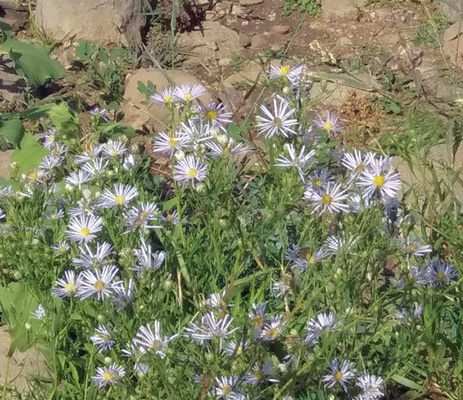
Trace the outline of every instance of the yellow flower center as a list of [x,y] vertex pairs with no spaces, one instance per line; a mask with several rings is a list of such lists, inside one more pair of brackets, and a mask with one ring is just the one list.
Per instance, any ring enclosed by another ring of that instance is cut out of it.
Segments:
[[105,334],[107,335],[103,335],[102,338],[105,342],[109,341],[111,339],[109,335]]
[[330,122],[325,122],[323,125],[324,129],[328,132],[330,132],[333,128],[333,124]]
[[273,123],[275,126],[279,128],[280,127],[281,127],[282,122],[280,118],[276,117],[275,119],[274,117]]
[[105,285],[103,281],[99,280],[97,280],[94,285],[94,287],[96,290],[101,292],[105,287]]
[[332,202],[332,198],[329,194],[325,194],[324,196],[323,194],[322,200],[322,204],[326,205],[330,205]]
[[167,221],[172,222],[173,218],[173,214],[172,213],[168,213],[166,217]]
[[215,110],[211,109],[206,112],[206,116],[210,119],[212,120],[217,119],[218,115],[218,114],[217,110]]
[[107,381],[111,379],[112,377],[111,373],[107,372],[105,372],[103,376],[103,379]]
[[164,98],[165,103],[170,104],[168,103],[172,103],[173,99],[171,95],[166,95]]
[[280,73],[282,76],[286,76],[290,70],[290,67],[286,65],[280,68]]
[[436,275],[437,279],[441,281],[445,280],[445,273],[441,271],[439,271]]
[[175,138],[171,137],[169,140],[169,146],[174,147],[176,146],[178,142]]
[[313,181],[314,185],[320,187],[322,184],[322,180],[317,178],[318,179],[316,179]]
[[28,177],[32,180],[38,179],[37,178],[37,173],[35,172],[33,172],[29,174]]
[[380,188],[384,185],[385,181],[385,177],[382,175],[376,175],[373,181],[374,185]]
[[59,156],[60,154],[58,150],[56,149],[54,149],[52,153],[55,157]]
[[194,179],[192,178],[196,178],[197,174],[197,170],[193,168],[190,168],[187,173],[188,177]]
[[414,283],[415,280],[413,275],[412,274],[408,274],[406,277],[407,282],[411,284]]
[[243,353],[243,348],[242,346],[238,346],[237,350],[236,351],[236,355],[242,355]]
[[67,250],[68,249],[64,246],[61,246],[59,249],[59,250],[61,253],[65,253]]
[[55,136],[53,135],[49,135],[48,139],[50,142],[54,142],[55,140]]
[[149,213],[146,211],[141,211],[140,215],[142,219],[143,218],[144,219],[148,217]]
[[262,324],[262,319],[260,315],[256,315],[254,318],[254,322],[255,326],[258,326]]
[[87,237],[90,233],[90,229],[87,227],[82,227],[80,233],[81,231],[81,234],[83,237]]
[[365,165],[362,161],[356,168],[356,170],[361,172],[362,171],[365,169]]
[[118,205],[122,205],[124,203],[125,199],[125,197],[123,196],[116,196],[115,199],[116,204]]
[[260,369],[253,372],[254,377],[260,380],[262,378],[262,374],[263,375],[261,370]]
[[277,328],[271,328],[269,331],[269,335],[271,338],[275,338],[277,337],[279,332]]
[[74,283],[68,282],[70,283],[66,283],[65,288],[66,291],[69,292],[73,292],[75,290],[75,286]]
[[190,101],[194,98],[193,97],[191,93],[186,93],[184,97],[185,101]]
[[341,381],[343,377],[342,373],[341,371],[337,371],[334,375],[335,380],[337,381]]

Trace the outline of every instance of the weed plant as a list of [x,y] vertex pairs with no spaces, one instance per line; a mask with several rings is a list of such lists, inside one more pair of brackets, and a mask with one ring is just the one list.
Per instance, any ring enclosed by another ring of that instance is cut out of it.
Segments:
[[[222,103],[203,104],[197,100],[206,92],[202,85],[171,87],[150,96],[154,107],[166,107],[172,116],[164,131],[155,135],[150,153],[141,152],[123,137],[108,139],[98,134],[109,117],[103,109],[92,112],[91,134],[79,139],[65,123],[46,131],[42,143],[47,154],[36,169],[23,172],[20,164],[13,166],[13,183],[1,188],[0,295],[3,321],[9,324],[13,337],[9,356],[36,343],[44,351],[52,380],[42,383],[39,391],[51,399],[340,399],[421,398],[431,387],[453,399],[462,398],[462,362],[460,253],[450,249],[461,249],[459,215],[454,212],[435,223],[441,231],[447,223],[450,247],[444,252],[440,240],[425,242],[427,230],[397,198],[402,184],[387,155],[342,147],[342,126],[337,116],[327,111],[313,120],[306,113],[311,84],[305,66],[271,66],[268,79],[274,97],[260,106],[253,130],[241,129]],[[167,173],[154,176],[152,164],[167,159]]]

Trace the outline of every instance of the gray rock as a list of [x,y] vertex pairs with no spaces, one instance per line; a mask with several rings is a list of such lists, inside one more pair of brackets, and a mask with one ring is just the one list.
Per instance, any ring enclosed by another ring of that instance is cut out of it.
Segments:
[[460,29],[459,23],[455,23],[448,28],[447,29],[444,34],[443,43],[443,49],[446,55],[450,58],[451,62],[463,68],[463,33],[463,29]]
[[246,82],[250,84],[253,84],[261,79],[265,74],[261,65],[254,61],[250,61],[241,72],[233,74],[226,79],[222,84],[226,87],[232,87],[236,84],[242,82]]
[[15,150],[9,150],[5,151],[0,151],[0,178],[10,179],[10,172],[11,158],[14,151]]
[[21,93],[26,87],[25,82],[22,78],[17,75],[15,71],[12,67],[12,62],[7,60],[4,56],[0,55],[0,101],[5,100],[8,102],[12,102],[19,97]]
[[264,2],[264,0],[240,0],[240,5],[243,6],[251,6],[260,4]]
[[275,25],[271,27],[271,32],[274,33],[281,35],[285,35],[289,33],[292,29],[291,26],[287,25]]
[[78,1],[72,0],[37,0],[35,17],[37,25],[47,34],[59,40],[73,36],[102,44],[108,44],[137,45],[140,41],[140,30],[144,26],[145,18],[142,14],[143,8],[143,0],[82,0]]
[[459,0],[446,0],[444,1],[446,2],[442,1],[442,11],[444,15],[446,15],[450,22],[454,23],[458,21],[463,18],[463,11],[461,5],[461,1]]
[[350,14],[355,11],[356,7],[363,5],[364,0],[321,0],[321,4],[323,13],[327,16],[346,16]]

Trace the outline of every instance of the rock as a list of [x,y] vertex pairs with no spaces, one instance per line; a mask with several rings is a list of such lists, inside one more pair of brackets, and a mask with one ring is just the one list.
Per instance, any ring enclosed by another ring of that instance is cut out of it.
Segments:
[[463,10],[461,10],[461,1],[459,0],[447,0],[444,2],[442,2],[442,11],[444,15],[448,18],[451,23],[454,23],[459,21],[459,19],[463,18]]
[[[33,348],[23,352],[16,351],[11,358],[8,373],[8,381],[20,392],[25,392],[30,388],[29,383],[29,379],[40,375],[44,376],[47,372],[47,369],[43,355],[35,349]],[[5,376],[7,357],[11,342],[10,336],[5,327],[0,327],[0,381],[4,382]]]
[[[11,158],[14,151],[15,150],[9,150],[5,151],[0,151],[0,178],[10,179],[10,172]],[[1,332],[0,335],[1,337]],[[1,355],[1,350],[0,353]]]
[[[138,81],[145,83],[151,81],[156,87],[158,93],[170,85],[166,75],[173,81],[175,85],[189,84],[191,85],[200,83],[200,81],[192,75],[183,71],[162,71],[155,69],[139,69],[131,75],[127,77],[126,82],[124,96],[125,103],[123,107],[124,117],[124,122],[130,125],[136,129],[142,129],[144,126],[148,129],[161,130],[165,130],[169,128],[168,124],[170,115],[167,109],[163,106],[156,105],[149,102],[149,104],[142,104],[147,101],[145,97],[138,89]],[[211,99],[210,93],[207,93],[199,98],[204,103],[208,103]]]
[[243,33],[240,32],[239,34],[240,44],[242,47],[246,48],[251,46],[252,44],[251,38],[247,35]]
[[69,36],[73,36],[102,44],[137,45],[141,39],[140,31],[144,24],[146,18],[142,15],[143,7],[143,0],[82,0],[78,1],[72,0],[37,0],[35,16],[38,27],[57,40],[61,40]]
[[28,24],[29,20],[29,9],[25,3],[19,0],[0,0],[0,22],[5,23],[11,26],[14,31],[24,28]]
[[353,44],[352,40],[349,40],[351,39],[345,37],[341,37],[339,40],[339,44],[342,46],[351,46]]
[[0,55],[0,101],[5,100],[8,102],[12,102],[20,96],[21,92],[25,89],[26,85],[24,79],[17,75],[15,71],[12,67],[12,61],[6,61],[3,55]]
[[240,0],[240,5],[243,6],[251,6],[260,4],[264,2],[264,0]]
[[[458,29],[460,28],[459,23],[455,23],[448,28],[445,32],[443,40],[443,49],[445,54],[449,57],[452,62],[461,67],[463,67],[463,57],[462,59],[463,51],[463,39],[462,35],[463,33],[463,29]],[[460,37],[460,40],[457,39]]]
[[274,33],[282,35],[286,35],[287,34],[292,30],[291,26],[287,25],[275,25],[271,28],[271,32]]
[[262,66],[255,61],[250,61],[244,68],[241,72],[233,74],[226,79],[222,84],[226,87],[232,87],[235,85],[244,81],[250,84],[254,84],[255,82],[260,80],[265,74]]
[[321,4],[323,13],[327,16],[346,16],[350,14],[355,11],[356,7],[363,5],[364,0],[321,0]]
[[[240,51],[242,47],[238,33],[214,21],[205,21],[202,25],[202,29],[197,31],[187,32],[180,34],[177,42],[179,46],[185,48],[191,53],[198,57],[202,61],[206,58],[214,58],[218,59],[230,56],[231,53]],[[217,45],[217,49],[211,52],[210,43],[214,43]]]
[[231,58],[227,57],[228,58],[223,58],[218,61],[218,65],[222,67],[226,67],[226,66],[230,65],[231,61]]
[[239,4],[233,4],[232,6],[232,10],[231,14],[236,16],[240,16],[244,14],[244,11]]
[[226,15],[230,13],[231,13],[233,4],[229,1],[223,1],[221,2],[217,2],[215,7],[215,11],[216,11],[218,15]]

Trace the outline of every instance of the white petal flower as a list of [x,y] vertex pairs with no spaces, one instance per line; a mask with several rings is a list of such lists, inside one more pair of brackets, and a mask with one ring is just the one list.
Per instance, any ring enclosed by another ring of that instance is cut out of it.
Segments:
[[196,183],[201,182],[205,180],[207,175],[207,165],[197,158],[191,155],[182,160],[177,163],[174,168],[174,180],[184,184],[186,183],[190,183],[194,186]]
[[102,229],[102,218],[91,215],[88,216],[82,215],[71,219],[66,233],[70,240],[81,243],[87,243],[92,241]]

